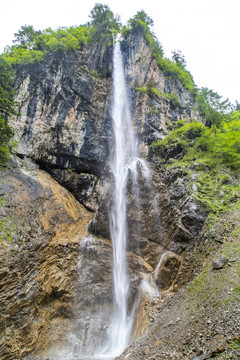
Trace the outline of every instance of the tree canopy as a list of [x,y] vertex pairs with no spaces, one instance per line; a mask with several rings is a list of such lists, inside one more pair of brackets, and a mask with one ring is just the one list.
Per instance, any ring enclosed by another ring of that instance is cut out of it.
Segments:
[[113,14],[108,5],[105,5],[97,3],[91,11],[90,15],[91,19],[90,25],[93,27],[92,34],[94,40],[98,40],[103,36],[110,36],[110,37],[115,35],[119,32],[121,28],[121,24],[118,17]]
[[23,65],[42,61],[48,52],[67,51],[71,51],[79,49],[83,45],[91,41],[91,33],[92,29],[86,25],[81,25],[79,26],[66,28],[62,27],[55,30],[48,28],[42,31],[35,31],[32,26],[23,26],[19,32],[15,34],[15,45],[6,48],[3,56],[9,64],[19,64]]
[[205,119],[205,124],[210,127],[211,126],[220,126],[224,118],[226,118],[228,113],[233,110],[233,106],[228,99],[222,101],[222,97],[216,92],[205,87],[203,87],[198,91],[196,96],[197,108],[200,113]]
[[24,25],[26,26],[21,26],[21,29],[16,33],[14,33],[15,40],[14,38],[13,42],[16,43],[22,47],[29,49],[31,49],[34,45],[34,41],[36,37],[37,36],[41,34],[41,31],[35,31],[33,28],[33,26],[28,26]]
[[118,16],[113,13],[107,5],[96,3],[90,14],[90,21],[86,24],[68,28],[64,27],[53,30],[50,28],[42,31],[34,29],[32,25],[24,25],[18,32],[14,34],[14,45],[6,48],[3,57],[10,64],[18,64],[23,65],[33,63],[41,62],[49,52],[66,51],[74,51],[80,49],[84,44],[99,41],[102,36],[110,39],[109,44],[112,45],[112,40],[121,29],[123,38],[125,38],[133,33],[140,33],[144,36],[151,48],[153,55],[156,59],[159,66],[168,77],[173,77],[178,78],[185,87],[192,92],[195,88],[192,76],[185,68],[182,61],[183,57],[176,56],[180,54],[175,53],[174,58],[175,62],[165,58],[162,46],[153,32],[153,20],[148,16],[144,10],[137,12],[135,16],[128,21],[127,25],[122,27]]
[[80,49],[84,44],[99,41],[100,38],[105,36],[111,38],[119,32],[121,28],[121,24],[119,21],[118,16],[115,16],[108,6],[96,3],[90,14],[91,21],[84,25],[65,27],[61,27],[56,30],[49,28],[42,31],[34,29],[32,25],[23,25],[18,32],[14,34],[14,45],[6,48],[3,56],[8,63],[13,64],[19,64],[24,65],[30,63],[34,63],[42,61],[48,52],[67,51],[74,51]]

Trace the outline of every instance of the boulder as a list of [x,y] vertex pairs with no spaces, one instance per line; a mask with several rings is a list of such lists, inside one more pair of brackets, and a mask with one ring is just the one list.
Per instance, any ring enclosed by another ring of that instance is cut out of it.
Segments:
[[212,265],[213,269],[218,270],[218,269],[222,269],[228,262],[228,259],[224,256],[220,256],[220,257],[215,259],[212,263]]

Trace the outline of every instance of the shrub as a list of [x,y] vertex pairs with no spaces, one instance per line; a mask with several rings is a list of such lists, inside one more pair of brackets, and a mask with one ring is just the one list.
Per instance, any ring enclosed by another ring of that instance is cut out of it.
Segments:
[[240,112],[234,112],[223,120],[220,128],[216,128],[214,133],[213,127],[210,128],[200,123],[195,122],[182,125],[181,121],[181,127],[173,131],[163,140],[152,144],[153,150],[158,154],[163,157],[163,154],[174,147],[181,147],[184,154],[182,160],[187,162],[190,161],[195,160],[211,169],[223,166],[226,166],[233,170],[240,171]]

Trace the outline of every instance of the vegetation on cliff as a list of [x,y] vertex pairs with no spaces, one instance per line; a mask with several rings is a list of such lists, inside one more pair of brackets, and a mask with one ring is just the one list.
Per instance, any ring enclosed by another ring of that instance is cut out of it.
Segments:
[[74,51],[80,49],[84,44],[96,42],[102,37],[105,37],[111,39],[111,45],[113,37],[120,31],[121,24],[107,5],[96,4],[92,10],[90,15],[91,21],[84,25],[65,27],[61,27],[56,30],[49,28],[42,31],[33,29],[33,26],[22,26],[18,33],[14,34],[15,39],[12,41],[16,44],[6,48],[3,57],[10,64],[19,64],[23,65],[31,63],[41,62],[43,60],[47,53],[61,51]]
[[182,54],[178,51],[173,51],[173,60],[164,57],[163,49],[161,43],[157,39],[154,33],[151,29],[153,25],[153,20],[142,10],[136,14],[133,18],[129,20],[127,25],[122,28],[122,34],[125,39],[132,34],[136,33],[140,33],[144,36],[152,50],[153,56],[156,60],[159,66],[163,71],[165,75],[169,77],[178,78],[181,82],[189,91],[193,92],[196,90],[192,75],[190,73],[186,68],[186,63]]
[[12,145],[10,141],[13,134],[13,129],[9,126],[7,121],[9,116],[16,113],[15,108],[15,99],[14,101],[15,92],[13,87],[13,83],[14,79],[13,76],[13,72],[11,68],[3,58],[4,57],[0,57],[0,163],[5,162],[9,157],[11,146]]
[[178,52],[173,52],[173,60],[165,58],[162,46],[152,31],[153,21],[143,10],[138,12],[135,16],[128,21],[127,25],[123,26],[107,5],[104,5],[96,3],[90,14],[91,21],[84,25],[65,27],[61,27],[56,30],[49,28],[42,31],[33,29],[33,26],[22,26],[20,30],[14,34],[15,39],[12,41],[16,44],[6,48],[3,57],[10,64],[19,64],[23,65],[31,63],[41,62],[48,52],[65,51],[74,51],[79,49],[85,44],[99,41],[101,37],[106,37],[109,44],[112,44],[113,39],[120,30],[124,39],[132,34],[139,33],[145,37],[159,66],[168,77],[177,77],[187,89],[193,92],[195,88],[192,76],[186,68],[186,63],[182,55]]
[[91,28],[84,26],[65,28],[60,28],[55,31],[50,28],[43,31],[35,31],[32,26],[22,26],[18,33],[15,34],[15,45],[6,48],[3,57],[10,64],[18,64],[25,65],[30,63],[34,63],[42,61],[48,52],[76,50],[89,41]]
[[[213,108],[208,103],[209,107],[206,111],[205,124],[194,121],[186,124],[183,119],[173,124],[174,129],[165,139],[152,144],[153,155],[165,162],[169,167],[180,167],[189,172],[191,178],[194,172],[194,195],[207,206],[210,211],[225,210],[239,199],[240,193],[240,188],[238,179],[240,170],[240,111],[237,110],[227,114],[222,111]],[[204,106],[207,106],[205,101]]]

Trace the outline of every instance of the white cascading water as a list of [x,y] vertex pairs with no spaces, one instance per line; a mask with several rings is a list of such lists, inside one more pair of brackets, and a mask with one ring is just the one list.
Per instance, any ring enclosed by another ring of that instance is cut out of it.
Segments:
[[109,333],[109,349],[113,356],[119,355],[125,348],[129,341],[132,324],[132,318],[128,316],[128,304],[127,304],[129,285],[129,281],[127,273],[126,255],[127,233],[126,208],[126,189],[128,166],[130,162],[136,155],[136,144],[131,123],[131,119],[128,101],[127,89],[125,79],[122,57],[120,47],[120,43],[117,41],[114,47],[113,63],[114,67],[113,72],[113,100],[112,115],[115,147],[111,162],[111,166],[114,179],[113,204],[110,213],[110,230],[113,249],[113,268],[114,290],[114,301],[112,321]]
[[97,354],[97,359],[112,359],[121,354],[128,345],[131,338],[131,334],[134,321],[135,310],[137,309],[139,299],[136,299],[131,310],[128,309],[129,279],[127,269],[127,258],[126,251],[128,235],[127,220],[127,212],[126,189],[130,177],[137,193],[137,183],[139,171],[148,182],[151,175],[144,161],[138,157],[137,145],[133,130],[131,117],[128,99],[127,88],[121,51],[119,42],[117,41],[114,47],[113,62],[113,96],[112,115],[114,139],[114,147],[112,157],[110,160],[114,184],[113,189],[113,200],[109,215],[110,221],[110,229],[113,251],[113,277],[114,295],[113,312],[109,328],[107,341],[101,352]]
[[[133,131],[122,57],[119,40],[114,45],[113,64],[113,91],[112,118],[114,141],[114,145],[110,162],[113,178],[113,195],[112,204],[109,214],[110,231],[113,251],[113,307],[107,332],[104,341],[100,333],[102,318],[100,313],[97,320],[95,317],[92,325],[86,329],[83,328],[80,337],[71,332],[69,339],[72,349],[68,354],[62,355],[61,359],[71,360],[80,356],[80,359],[111,360],[120,355],[129,344],[134,321],[135,310],[137,309],[142,294],[147,293],[149,297],[153,297],[156,292],[151,284],[150,275],[143,277],[142,282],[139,287],[138,294],[130,310],[128,304],[128,299],[130,284],[127,268],[127,255],[126,251],[128,238],[127,217],[127,199],[126,188],[130,180],[136,200],[139,194],[138,181],[139,173],[145,180],[148,184],[150,180],[150,173],[143,159],[138,158],[137,143]],[[95,239],[90,236],[85,238],[82,242],[82,249],[88,248]],[[81,272],[82,263],[84,256],[79,256],[79,271]],[[96,340],[96,332],[99,332],[99,338]]]

